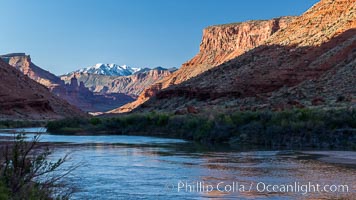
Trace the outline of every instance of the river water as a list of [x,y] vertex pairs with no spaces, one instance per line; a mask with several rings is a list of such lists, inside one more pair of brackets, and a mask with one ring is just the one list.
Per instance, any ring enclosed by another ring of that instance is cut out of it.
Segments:
[[[44,133],[41,137],[41,142],[55,143],[54,152],[51,158],[56,159],[70,152],[70,159],[65,165],[79,164],[78,168],[67,177],[68,181],[79,189],[71,199],[334,199],[356,199],[356,152],[338,151],[309,151],[241,149],[232,148],[227,145],[217,146],[208,146],[177,139],[171,139],[152,137],[130,136],[76,136],[52,135]],[[2,130],[0,136],[9,136],[8,130]],[[26,132],[37,132],[39,129],[27,129]],[[333,155],[335,159],[326,159],[328,155]],[[28,134],[29,139],[33,136]]]

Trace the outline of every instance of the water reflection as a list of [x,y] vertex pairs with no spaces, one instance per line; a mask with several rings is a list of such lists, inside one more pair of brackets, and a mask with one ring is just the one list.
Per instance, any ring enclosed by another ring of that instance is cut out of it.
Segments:
[[[78,198],[87,197],[98,198],[107,193],[112,196],[104,196],[109,199],[125,198],[140,196],[153,199],[194,199],[207,198],[228,199],[232,198],[245,199],[264,199],[268,198],[277,199],[315,199],[336,197],[336,195],[311,194],[307,196],[294,193],[279,193],[259,192],[254,189],[248,192],[220,192],[215,189],[210,192],[201,192],[177,191],[177,184],[181,181],[187,181],[193,184],[200,181],[206,184],[216,185],[221,182],[228,183],[237,182],[246,186],[260,182],[271,184],[289,184],[295,182],[305,183],[310,182],[325,184],[349,184],[352,188],[356,177],[355,169],[328,164],[311,159],[300,159],[296,154],[286,155],[280,155],[278,151],[228,152],[191,152],[184,148],[185,144],[174,144],[170,147],[127,145],[104,145],[100,148],[93,148],[89,146],[81,146],[74,156],[74,160],[83,159],[89,164],[80,169],[73,178],[82,185],[83,191],[77,195]],[[174,185],[174,190],[166,191],[164,186],[168,183]],[[341,196],[349,199],[351,194]]]
[[[255,187],[259,182],[270,184],[290,184],[295,182],[304,183],[311,182],[321,184],[347,184],[351,187],[348,194],[339,194],[343,199],[352,199],[355,194],[355,189],[356,172],[355,168],[321,162],[309,156],[293,151],[275,150],[271,151],[251,149],[231,149],[224,147],[207,147],[202,145],[180,140],[145,137],[125,136],[64,136],[44,135],[43,142],[67,142],[55,147],[54,159],[72,151],[70,164],[79,162],[84,164],[69,177],[70,182],[82,189],[72,198],[77,199],[204,199],[208,198],[221,199],[324,199],[337,198],[338,194],[328,194],[324,193],[303,195],[299,193],[285,192],[258,192]],[[201,181],[206,185],[216,185],[222,182],[221,187],[235,183],[248,187],[252,184],[254,188],[250,191],[240,192],[242,191],[229,192],[219,191],[215,188],[208,192],[193,192],[187,191],[183,188],[178,192],[178,185],[181,181],[191,185]]]

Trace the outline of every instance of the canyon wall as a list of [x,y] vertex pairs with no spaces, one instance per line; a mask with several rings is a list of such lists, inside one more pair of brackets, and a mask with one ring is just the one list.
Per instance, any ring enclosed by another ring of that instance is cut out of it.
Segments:
[[191,104],[201,108],[209,109],[219,105],[219,110],[268,108],[269,109],[282,109],[294,107],[323,106],[327,107],[349,105],[355,103],[356,89],[355,69],[356,25],[356,2],[345,0],[322,0],[302,15],[291,21],[285,28],[281,29],[271,36],[261,45],[237,57],[209,70],[178,85],[172,86],[159,92],[155,98],[143,105],[145,110],[154,109],[173,110]]
[[161,90],[173,85],[179,84],[185,81],[234,58],[262,44],[276,32],[287,27],[287,25],[293,21],[294,17],[283,17],[275,19],[267,20],[251,21],[239,23],[211,26],[204,29],[199,53],[189,61],[183,64],[180,69],[162,80],[157,82],[142,92],[137,100],[112,111],[109,113],[117,113],[128,112],[142,104]]
[[67,117],[85,117],[86,115],[78,109],[70,105],[65,101],[50,93],[47,88],[24,75],[21,72],[0,59],[0,76],[2,77],[0,80],[0,119],[3,120],[7,119],[16,120],[40,120],[57,119]]
[[14,67],[20,71],[25,75],[39,83],[49,88],[53,88],[60,85],[64,83],[64,82],[60,80],[60,78],[49,72],[39,67],[32,63],[30,55],[26,55],[25,53],[14,53],[12,54],[2,55],[1,58],[10,65]]
[[262,44],[277,31],[286,27],[295,17],[283,17],[270,20],[250,21],[239,23],[211,26],[204,29],[199,53],[191,60],[183,64],[179,70],[170,77],[162,81],[163,85],[163,89],[171,85],[175,85],[187,80],[200,74],[203,72],[215,67],[236,57]]
[[124,94],[119,93],[109,94],[111,95],[103,94],[96,94],[89,90],[82,82],[78,81],[75,76],[70,77],[67,84],[65,82],[55,75],[39,67],[32,62],[30,56],[23,53],[13,53],[9,54],[0,56],[3,60],[11,66],[16,69],[23,74],[33,80],[45,86],[54,94],[58,97],[68,102],[72,105],[86,112],[104,112],[125,104],[134,100],[134,98]]

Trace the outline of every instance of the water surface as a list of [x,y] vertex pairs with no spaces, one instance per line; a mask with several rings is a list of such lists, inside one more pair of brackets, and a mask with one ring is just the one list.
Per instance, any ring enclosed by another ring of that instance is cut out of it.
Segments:
[[[41,142],[60,143],[62,145],[56,145],[52,159],[58,158],[69,152],[71,153],[71,160],[65,165],[70,165],[74,163],[81,163],[80,167],[73,172],[67,179],[81,190],[73,196],[73,199],[211,199],[327,199],[339,197],[351,199],[355,196],[356,171],[353,165],[333,164],[321,161],[316,158],[330,154],[345,155],[356,159],[355,152],[332,151],[312,151],[319,156],[312,156],[296,151],[287,151],[243,149],[233,149],[226,146],[215,146],[209,147],[182,140],[152,137],[130,136],[70,136],[42,134]],[[330,185],[348,185],[348,191],[331,193],[321,192],[276,192],[258,191],[256,187],[258,183],[261,191],[262,183],[266,185],[277,185],[308,184]],[[234,185],[236,190],[227,192],[225,186],[228,188]],[[8,130],[3,132],[0,136],[9,136]],[[206,188],[210,186],[215,187],[211,191]],[[29,139],[34,135],[28,134]],[[243,186],[245,191],[240,190]]]

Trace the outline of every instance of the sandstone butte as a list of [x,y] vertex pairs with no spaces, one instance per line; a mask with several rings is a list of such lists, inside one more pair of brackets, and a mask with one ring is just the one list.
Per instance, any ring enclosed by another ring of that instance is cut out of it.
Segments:
[[156,83],[142,93],[136,101],[114,110],[109,113],[128,112],[140,106],[137,110],[164,110],[172,111],[193,105],[201,109],[225,108],[229,110],[234,109],[244,110],[266,108],[279,110],[284,108],[315,106],[323,104],[329,106],[340,104],[354,104],[356,92],[355,62],[356,56],[356,19],[355,21],[356,4],[355,0],[322,0],[298,17],[288,17],[263,21],[252,21],[241,23],[208,27],[203,33],[203,38],[198,55],[188,62],[182,65],[180,69],[165,79]]
[[0,116],[1,119],[14,119],[18,120],[22,119],[31,120],[41,120],[58,119],[66,117],[80,116],[83,117],[87,115],[78,109],[52,94],[46,87],[29,78],[18,70],[4,62],[1,58],[0,60]]
[[240,55],[262,44],[272,35],[280,29],[286,27],[289,22],[294,18],[292,17],[283,17],[270,20],[250,21],[241,23],[237,23],[213,26],[208,27],[204,30],[199,53],[189,61],[185,63],[175,72],[169,76],[155,83],[140,94],[137,100],[115,110],[111,111],[111,113],[118,113],[130,111],[143,103],[155,95],[159,91],[169,87],[170,86],[179,84],[208,70],[215,67]]

